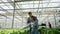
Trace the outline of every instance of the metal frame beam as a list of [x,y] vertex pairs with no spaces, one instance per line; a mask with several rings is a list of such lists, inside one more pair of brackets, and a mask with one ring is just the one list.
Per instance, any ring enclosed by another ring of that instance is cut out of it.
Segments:
[[[52,3],[60,3],[60,2],[46,2],[42,3],[39,4],[41,4]],[[25,4],[18,4],[21,5],[27,5],[32,4],[34,3],[27,3]],[[38,4],[39,3],[35,3],[34,4]]]
[[15,2],[21,2],[32,1],[44,1],[42,0],[19,0],[17,1],[15,0]]
[[[43,9],[54,8],[60,8],[60,7],[44,7],[40,8],[27,8],[15,9],[16,10],[24,10],[35,9]],[[13,9],[4,9],[5,10],[15,10]],[[3,9],[1,9],[0,10],[1,11],[3,11]]]

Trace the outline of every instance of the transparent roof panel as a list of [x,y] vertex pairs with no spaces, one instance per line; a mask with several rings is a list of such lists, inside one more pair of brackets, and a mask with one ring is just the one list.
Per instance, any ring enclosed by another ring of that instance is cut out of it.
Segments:
[[54,0],[49,0],[45,1],[35,1],[23,2],[17,2],[16,4],[17,6],[15,7],[20,7],[15,9],[23,9],[24,11],[25,8],[29,8],[25,10],[27,10],[34,9],[38,9],[36,10],[41,9],[45,8],[44,9],[46,8],[44,7],[50,8],[50,7],[54,8],[59,6],[60,3],[56,3],[56,1],[54,2],[50,2],[52,1]]
[[[13,8],[12,4],[14,3],[1,3],[0,5],[2,8],[7,9],[13,9]],[[3,7],[3,6],[4,6],[5,7]]]
[[4,6],[0,6],[5,9],[10,9],[6,6],[2,7]]
[[0,10],[0,14],[3,14],[7,12],[1,11]]
[[60,2],[60,0],[51,0],[51,2]]
[[[56,9],[57,10],[59,10],[60,8],[54,8],[56,7],[60,7],[59,4],[60,6],[60,0],[47,0],[43,1],[34,1],[22,2],[16,2],[15,5],[16,5],[15,8],[17,10],[20,12],[28,12],[32,11],[30,12],[34,11],[32,12],[43,11],[47,11],[51,10],[52,11]],[[14,4],[12,3],[8,3],[13,1],[15,0],[0,0],[1,1],[0,4],[0,8],[1,6],[0,10],[5,9],[7,9],[5,10],[11,13],[13,12],[14,8]],[[8,2],[6,3],[1,3],[3,2]],[[12,8],[12,12],[11,10]],[[57,4],[57,2],[58,2],[58,3]],[[4,6],[4,7],[3,8],[3,6]]]
[[9,2],[6,0],[1,0],[4,2]]
[[15,0],[13,0],[0,0],[0,2],[11,2]]
[[60,3],[49,3],[48,7],[58,7],[58,6]]
[[33,8],[33,5],[22,5],[21,9],[22,8]]

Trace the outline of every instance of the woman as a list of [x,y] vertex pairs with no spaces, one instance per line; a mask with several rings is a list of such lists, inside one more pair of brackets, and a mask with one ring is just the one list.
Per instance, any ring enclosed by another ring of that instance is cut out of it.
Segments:
[[31,22],[29,26],[30,26],[31,30],[30,29],[30,34],[38,34],[38,20],[36,19],[32,16],[31,15],[30,20]]

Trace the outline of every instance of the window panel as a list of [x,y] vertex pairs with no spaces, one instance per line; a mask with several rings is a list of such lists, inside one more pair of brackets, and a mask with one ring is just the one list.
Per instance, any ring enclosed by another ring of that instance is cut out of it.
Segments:
[[7,12],[1,11],[0,10],[0,14],[3,14]]
[[0,1],[7,2],[11,2],[15,0],[2,0]]
[[49,3],[48,7],[57,7],[59,4],[60,3]]
[[60,2],[60,0],[51,0],[51,2]]

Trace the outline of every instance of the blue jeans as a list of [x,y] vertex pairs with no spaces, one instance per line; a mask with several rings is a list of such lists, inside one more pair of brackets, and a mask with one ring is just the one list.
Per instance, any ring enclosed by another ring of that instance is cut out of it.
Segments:
[[37,29],[33,29],[35,30],[31,30],[31,34],[39,34]]

